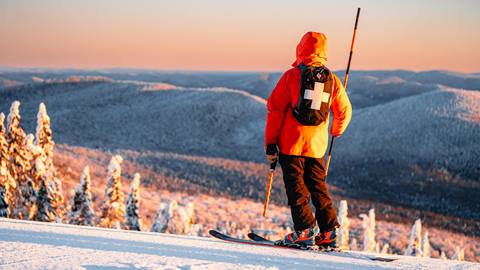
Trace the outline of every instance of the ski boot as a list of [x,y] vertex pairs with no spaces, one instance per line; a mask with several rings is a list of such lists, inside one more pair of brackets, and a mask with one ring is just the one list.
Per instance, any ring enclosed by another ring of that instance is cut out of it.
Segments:
[[295,231],[289,234],[287,234],[283,240],[276,241],[275,245],[294,247],[294,248],[307,249],[311,249],[315,248],[315,237],[318,233],[319,230],[318,227],[312,227],[314,228],[310,228],[300,231]]
[[317,245],[318,246],[320,250],[326,250],[328,251],[333,250],[331,251],[337,250],[336,239],[336,229],[332,229],[334,230],[323,232],[322,232],[316,235],[315,240],[315,245]]

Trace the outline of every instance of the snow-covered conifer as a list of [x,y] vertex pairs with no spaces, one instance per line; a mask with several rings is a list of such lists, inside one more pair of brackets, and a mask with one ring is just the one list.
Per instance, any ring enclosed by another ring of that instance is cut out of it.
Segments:
[[422,239],[421,244],[422,257],[430,257],[430,244],[429,240],[428,231],[426,231]]
[[420,219],[417,219],[413,225],[409,240],[408,246],[404,254],[404,255],[413,256],[419,257],[422,256],[421,245],[422,242],[421,237],[421,232],[422,228],[421,221]]
[[460,261],[464,261],[464,248],[459,248],[461,247],[456,246],[455,252],[451,259],[454,260]]
[[40,102],[39,106],[39,110],[37,116],[37,124],[36,131],[35,144],[43,149],[45,156],[45,166],[49,171],[53,166],[53,158],[54,142],[52,136],[52,132],[50,122],[50,118],[47,113],[45,104]]
[[384,254],[388,254],[389,246],[388,242],[387,244],[386,242],[382,247],[380,253]]
[[157,210],[151,230],[153,232],[159,232],[163,233],[167,232],[171,217],[173,216],[173,213],[177,207],[177,202],[174,200],[168,204],[164,203],[160,203]]
[[189,233],[191,229],[190,216],[189,216],[187,208],[183,206],[178,206],[177,204],[177,206],[172,212],[172,214],[168,224],[167,232],[175,234],[187,234]]
[[368,216],[365,214],[361,214],[360,216],[362,219],[362,226],[364,231],[364,235],[363,250],[367,252],[374,252],[376,247],[375,234],[375,213],[374,209],[370,209],[369,212]]
[[123,160],[121,156],[116,155],[112,157],[108,167],[108,175],[106,181],[105,198],[105,202],[102,208],[102,213],[100,221],[100,225],[104,227],[115,228],[120,229],[124,219],[125,214],[124,195],[121,189],[121,167],[120,165]]
[[140,174],[136,173],[130,187],[126,204],[126,214],[125,216],[126,220],[125,224],[127,229],[140,231],[142,226],[142,222],[139,216],[140,202]]
[[20,105],[20,102],[14,101],[11,106],[7,121],[7,139],[9,147],[8,151],[9,157],[9,161],[10,174],[16,182],[16,188],[11,207],[12,213],[11,212],[12,217],[20,219],[28,219],[32,205],[30,195],[30,191],[32,188],[28,186],[27,176],[30,172],[30,154],[26,147],[27,144],[25,139],[26,135],[21,126],[21,118],[19,109]]
[[28,148],[32,156],[32,167],[28,179],[28,185],[33,187],[34,193],[32,202],[35,202],[35,207],[32,208],[30,214],[30,219],[49,222],[56,221],[58,217],[54,204],[53,195],[53,191],[50,185],[51,180],[46,168],[45,163],[46,157],[42,148],[36,145],[33,145],[33,135],[29,134],[26,139]]
[[10,217],[13,196],[15,192],[16,185],[15,180],[11,177],[10,172],[8,167],[9,161],[9,153],[6,130],[4,124],[5,115],[2,113],[0,113],[0,217]]
[[441,259],[443,260],[447,260],[447,257],[444,251],[442,249],[440,256]]
[[358,247],[357,239],[356,238],[352,238],[350,244],[350,250],[359,250]]
[[350,222],[347,216],[348,216],[348,205],[346,200],[342,200],[339,205],[338,220],[340,226],[337,230],[337,246],[342,249],[344,250],[348,250],[349,248],[349,228]]
[[44,162],[47,176],[49,180],[48,185],[51,190],[50,194],[52,198],[52,206],[57,210],[58,216],[57,221],[61,221],[63,217],[63,210],[64,199],[62,189],[62,185],[61,180],[57,173],[53,163],[54,149],[55,144],[53,140],[51,127],[50,122],[50,118],[47,113],[46,107],[44,103],[39,103],[39,110],[37,114],[37,125],[36,130],[35,145],[40,146],[44,153]]
[[83,170],[80,180],[80,184],[76,187],[75,192],[71,206],[71,208],[68,219],[70,224],[94,226],[94,214],[92,200],[90,178],[90,173],[89,168],[87,165]]
[[52,206],[53,206],[55,210],[56,208],[57,216],[56,222],[61,223],[63,219],[64,205],[64,198],[63,193],[62,182],[60,178],[55,174],[54,173],[54,178],[48,182],[49,186],[51,190],[52,198]]
[[44,221],[51,222],[57,220],[57,215],[55,211],[52,206],[52,197],[49,191],[50,187],[45,179],[41,180],[39,189],[37,193],[36,206],[36,213],[32,219],[39,221]]

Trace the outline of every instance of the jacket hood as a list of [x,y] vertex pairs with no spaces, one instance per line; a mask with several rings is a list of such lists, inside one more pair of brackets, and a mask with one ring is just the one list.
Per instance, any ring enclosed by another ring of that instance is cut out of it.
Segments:
[[307,32],[302,38],[296,48],[296,61],[291,65],[295,67],[302,63],[306,65],[321,66],[326,65],[327,59],[328,48],[327,47],[327,38],[325,34],[316,32]]

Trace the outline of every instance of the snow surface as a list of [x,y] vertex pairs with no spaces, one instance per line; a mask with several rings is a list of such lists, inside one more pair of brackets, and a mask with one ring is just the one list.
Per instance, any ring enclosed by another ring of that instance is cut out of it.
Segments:
[[245,245],[225,242],[216,239],[153,233],[127,231],[59,224],[24,221],[0,218],[0,269],[216,269],[364,269],[480,269],[480,264],[464,262],[388,255],[399,259],[393,262],[381,262],[364,259],[367,253],[355,252],[350,254],[342,253],[320,254],[311,252]]

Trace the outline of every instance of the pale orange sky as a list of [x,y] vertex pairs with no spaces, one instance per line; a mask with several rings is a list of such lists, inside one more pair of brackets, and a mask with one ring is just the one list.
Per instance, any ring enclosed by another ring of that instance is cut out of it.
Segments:
[[312,30],[326,33],[329,39],[330,52],[328,65],[334,69],[345,69],[356,7],[362,7],[358,36],[352,69],[401,69],[420,70],[441,69],[468,72],[480,72],[480,1],[471,0],[377,1],[262,1],[244,0],[235,2],[207,0],[203,1],[186,0],[170,1],[140,0],[102,0],[64,1],[58,0],[30,1],[1,0],[0,5],[0,66],[29,67],[107,68],[116,67],[150,68],[173,70],[206,70],[279,71],[289,67],[294,58],[295,46],[304,32]]

